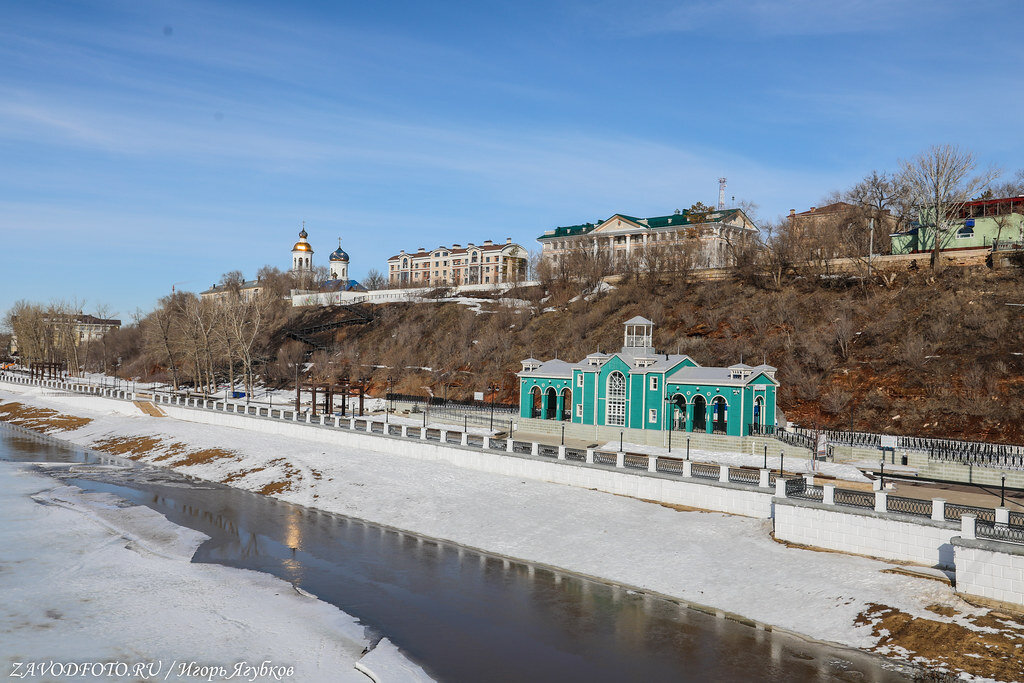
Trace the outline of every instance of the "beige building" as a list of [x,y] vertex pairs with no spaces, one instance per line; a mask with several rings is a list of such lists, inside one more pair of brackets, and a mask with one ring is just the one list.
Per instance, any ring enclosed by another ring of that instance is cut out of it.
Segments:
[[732,265],[732,252],[729,245],[753,238],[757,233],[757,228],[741,209],[708,209],[699,213],[677,210],[673,215],[644,218],[616,214],[605,220],[549,230],[538,238],[542,245],[542,257],[556,263],[578,249],[590,250],[595,256],[602,252],[608,255],[613,269],[641,250],[648,248],[694,246],[694,265],[699,268],[714,268]]
[[463,247],[459,244],[454,244],[450,247],[440,246],[430,251],[420,248],[414,253],[401,252],[388,260],[388,282],[391,287],[444,286],[454,286],[470,284],[493,284],[520,281],[526,277],[528,255],[526,249],[507,238],[505,244],[496,244],[487,239],[480,246],[470,243]]

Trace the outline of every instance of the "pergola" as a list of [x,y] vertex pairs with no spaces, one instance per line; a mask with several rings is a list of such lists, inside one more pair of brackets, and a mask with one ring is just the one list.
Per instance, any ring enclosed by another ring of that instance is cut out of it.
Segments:
[[64,362],[35,362],[30,364],[29,369],[31,379],[58,379],[65,368]]
[[296,386],[295,411],[299,412],[301,408],[300,396],[303,389],[309,390],[312,396],[311,400],[312,414],[317,416],[317,395],[318,391],[323,394],[322,413],[327,414],[334,414],[334,399],[336,394],[342,396],[341,409],[341,415],[346,416],[347,397],[351,395],[353,390],[357,390],[359,399],[358,415],[363,416],[364,405],[365,383],[351,383],[345,380],[341,383],[309,383],[299,382]]

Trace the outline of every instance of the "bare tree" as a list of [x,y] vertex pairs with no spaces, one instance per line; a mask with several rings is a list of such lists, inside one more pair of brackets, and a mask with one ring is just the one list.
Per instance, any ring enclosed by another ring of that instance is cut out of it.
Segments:
[[[997,170],[992,168],[976,172],[977,162],[972,154],[954,145],[937,145],[911,160],[902,162],[900,177],[913,204],[918,207],[918,219],[921,227],[931,227],[931,268],[936,269],[939,265],[941,251],[955,235],[954,224],[967,202],[985,190],[999,174]],[[924,232],[919,230],[919,241]]]
[[387,280],[381,272],[376,269],[370,269],[361,284],[368,290],[373,291],[385,289],[387,284]]

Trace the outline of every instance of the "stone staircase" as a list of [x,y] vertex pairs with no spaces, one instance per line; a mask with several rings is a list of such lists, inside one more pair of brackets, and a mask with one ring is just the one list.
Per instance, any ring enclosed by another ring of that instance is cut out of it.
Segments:
[[167,415],[157,406],[153,403],[148,401],[141,401],[137,400],[132,403],[147,415],[154,417],[167,417]]

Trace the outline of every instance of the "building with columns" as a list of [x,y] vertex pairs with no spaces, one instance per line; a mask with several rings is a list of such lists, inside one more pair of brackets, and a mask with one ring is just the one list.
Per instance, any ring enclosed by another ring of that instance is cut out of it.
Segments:
[[526,276],[528,255],[526,249],[507,238],[505,244],[496,244],[487,239],[480,246],[470,243],[463,247],[456,243],[450,247],[440,246],[430,251],[420,248],[415,253],[407,253],[403,250],[388,260],[388,280],[391,287],[453,286],[471,284],[493,284],[522,281]]
[[741,363],[727,367],[702,367],[689,356],[658,353],[653,345],[653,322],[638,316],[624,322],[624,344],[619,352],[609,354],[598,351],[575,363],[555,359],[544,362],[531,358],[522,361],[522,371],[518,373],[520,388],[520,417],[612,428],[606,436],[621,429],[698,432],[744,437],[775,424],[777,379],[775,368],[768,365],[751,366]]
[[542,245],[542,258],[556,264],[578,250],[585,250],[596,256],[602,254],[606,255],[612,268],[619,268],[625,260],[647,249],[657,249],[668,252],[685,248],[692,250],[694,266],[698,268],[714,268],[732,266],[734,260],[730,246],[757,237],[757,228],[741,209],[708,209],[697,212],[691,210],[677,211],[673,215],[641,218],[618,213],[605,220],[549,230],[537,239]]

